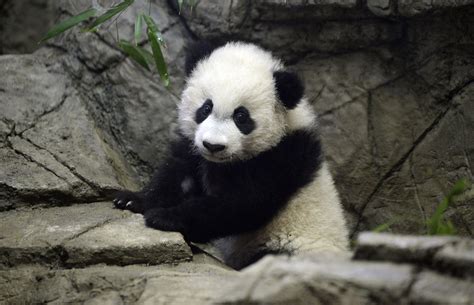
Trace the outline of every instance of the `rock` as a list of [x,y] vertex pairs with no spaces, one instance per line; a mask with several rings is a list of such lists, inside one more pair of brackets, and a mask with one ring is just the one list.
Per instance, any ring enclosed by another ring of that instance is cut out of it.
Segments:
[[56,270],[35,267],[21,268],[13,271],[9,270],[0,270],[0,284],[3,289],[0,292],[0,300],[7,300],[9,304],[22,303],[46,303],[50,302],[55,304],[74,303],[103,304],[161,304],[208,304],[217,299],[217,295],[221,290],[222,285],[234,278],[236,273],[204,264],[195,264],[190,269],[191,263],[182,263],[176,266],[139,266],[135,265],[122,267],[112,266],[95,266],[78,269]]
[[103,202],[55,208],[5,212],[0,215],[1,222],[0,227],[0,265],[9,267],[28,263],[51,264],[63,266],[81,266],[99,263],[108,263],[120,265],[134,263],[147,263],[152,264],[177,262],[191,258],[190,250],[179,233],[167,232],[162,232],[145,227],[141,216],[114,209],[112,203]]
[[[32,55],[0,55],[0,288],[0,303],[177,304],[241,303],[264,304],[473,304],[472,241],[458,237],[421,237],[366,233],[359,236],[353,259],[320,256],[266,257],[238,274],[221,264],[204,245],[187,245],[180,234],[146,229],[140,216],[112,209],[111,202],[95,202],[109,198],[117,188],[138,189],[167,154],[167,144],[174,135],[177,102],[184,83],[183,60],[187,42],[199,38],[212,38],[220,35],[257,42],[283,58],[289,68],[302,75],[310,101],[318,113],[322,139],[353,233],[387,224],[391,232],[426,233],[426,221],[455,182],[461,178],[473,179],[474,143],[469,136],[474,129],[473,86],[474,76],[472,0],[451,1],[399,0],[328,0],[308,1],[298,0],[200,1],[192,10],[185,6],[179,17],[175,1],[153,1],[150,11],[168,44],[164,53],[171,76],[171,88],[165,88],[159,78],[127,58],[115,43],[116,30],[82,34],[77,28],[47,43]],[[8,0],[0,6],[0,54],[35,50],[32,44],[54,20],[62,20],[91,6],[107,8],[113,1],[36,0],[27,4]],[[473,193],[471,189],[447,209],[446,218],[453,222],[460,236],[474,233]],[[133,41],[135,13],[148,10],[147,3],[137,2],[117,20],[120,37]],[[32,10],[39,16],[27,18]]]
[[[175,105],[183,82],[182,70],[175,67],[183,64],[183,54],[187,33],[166,4],[160,3],[153,7],[152,13],[168,43],[165,55],[172,77],[172,89],[168,90],[157,80],[126,58],[115,44],[113,36],[106,32],[88,34],[73,30],[47,44],[51,48],[44,48],[29,56],[2,57],[2,73],[6,75],[0,82],[0,111],[0,146],[6,149],[0,159],[7,171],[0,175],[0,209],[4,210],[34,203],[49,203],[88,202],[107,199],[118,189],[126,188],[134,190],[147,181],[155,166],[159,164],[167,150],[169,140],[174,134]],[[91,5],[91,1],[73,2],[64,1],[55,4],[66,18],[68,13],[73,14]],[[134,12],[129,11],[121,19],[119,26],[128,36],[133,36]],[[31,173],[27,179],[17,180],[18,173]],[[135,6],[134,10],[144,9]]]
[[370,260],[385,260],[397,262],[402,262],[429,263],[437,251],[443,247],[460,241],[460,238],[446,236],[428,237],[396,235],[385,233],[377,233],[365,232],[358,235],[354,257],[355,259]]
[[393,4],[397,1],[383,0],[368,0],[367,2],[367,6],[371,12],[378,16],[389,16],[393,14],[395,9]]
[[[63,74],[50,72],[42,57],[31,55],[5,55],[0,57],[0,65],[3,77],[0,80],[0,98],[2,102],[0,104],[0,118],[3,122],[14,126],[15,131],[19,133],[33,126],[40,117],[55,110],[62,102],[67,90],[68,80]],[[54,52],[50,55],[60,55]]]
[[441,9],[461,7],[462,6],[466,6],[474,4],[472,0],[451,1],[439,0],[432,1],[420,0],[398,0],[398,9],[401,16],[411,17],[416,15],[425,14],[433,10],[437,10]]
[[435,236],[431,237],[427,236],[422,237],[416,236],[395,235],[386,233],[374,233],[366,232],[358,235],[354,256],[355,260],[366,260],[387,261],[418,264],[446,273],[462,277],[474,277],[473,267],[474,253],[473,255],[474,244],[471,240],[453,236]]
[[[56,16],[56,12],[52,0],[40,0],[24,1],[4,0],[0,6],[0,41],[2,42],[0,46],[0,54],[11,54],[30,53],[39,48],[38,42],[53,24]],[[9,33],[16,33],[14,36]]]
[[412,269],[408,266],[399,266],[392,264],[341,261],[328,258],[320,259],[310,259],[275,257],[268,256],[245,270],[239,276],[239,280],[221,295],[225,304],[240,304],[244,303],[261,304],[377,304],[396,304],[402,298],[412,279]]
[[451,305],[472,304],[474,301],[474,283],[444,276],[428,271],[419,274],[411,289],[410,298],[414,304],[436,304]]
[[[437,206],[449,191],[452,184],[463,177],[471,178],[470,163],[473,142],[467,140],[465,131],[471,128],[470,118],[474,108],[468,107],[474,87],[472,84],[454,91],[454,96],[445,103],[445,108],[436,114],[432,113],[432,122],[422,126],[413,125],[413,130],[418,129],[418,135],[411,149],[400,157],[399,161],[380,181],[379,186],[362,209],[364,215],[361,219],[362,225],[359,229],[373,228],[379,224],[394,221],[391,229],[397,232],[412,233],[422,233],[426,231],[426,221],[434,212]],[[473,211],[464,207],[473,203],[474,197],[468,195],[452,206],[446,215],[451,218],[459,232],[466,234],[473,231]],[[391,153],[385,143],[379,151],[386,150],[387,156],[396,154],[397,147],[393,147]],[[394,137],[391,142],[401,142],[400,137]],[[391,137],[383,136],[383,132],[378,135],[386,140]],[[424,111],[425,119],[431,111]],[[424,115],[420,112],[416,115],[420,117]],[[413,109],[411,116],[416,113]],[[392,201],[385,198],[393,198]],[[419,123],[424,122],[420,119]]]
[[474,240],[464,240],[457,243],[451,245],[447,245],[435,254],[434,258],[434,262],[438,267],[440,269],[459,275],[467,276],[473,278],[474,278]]
[[181,234],[173,232],[162,232],[149,228],[144,227],[143,215],[134,214],[128,217],[110,221],[97,228],[88,231],[73,239],[65,243],[64,247],[68,255],[66,262],[69,265],[91,265],[97,263],[106,263],[118,265],[175,263],[184,260],[189,260],[191,256],[190,248],[184,242]]

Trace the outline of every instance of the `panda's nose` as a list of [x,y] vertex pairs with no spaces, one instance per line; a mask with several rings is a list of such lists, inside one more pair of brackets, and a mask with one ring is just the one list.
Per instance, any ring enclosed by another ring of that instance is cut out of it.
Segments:
[[212,144],[206,141],[203,141],[203,144],[206,149],[212,153],[218,152],[223,150],[227,147],[225,145],[219,144]]

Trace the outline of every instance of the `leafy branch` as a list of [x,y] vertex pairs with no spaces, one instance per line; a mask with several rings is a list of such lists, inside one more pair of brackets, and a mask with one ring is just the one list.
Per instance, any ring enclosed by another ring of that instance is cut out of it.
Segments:
[[[162,48],[167,48],[162,34],[150,14],[151,6],[151,0],[149,0],[149,9],[148,14],[141,13],[136,16],[134,31],[134,43],[119,38],[117,28],[117,42],[119,47],[131,58],[146,69],[150,71],[150,66],[154,64],[165,86],[169,86],[169,76],[166,63],[163,54]],[[96,17],[99,12],[96,8],[90,8],[57,24],[50,29],[40,41],[39,43],[44,42],[63,33],[84,22],[94,18],[88,27],[82,30],[85,32],[97,32],[100,26],[114,17],[113,23],[117,24],[117,20],[123,12],[125,12],[136,0],[125,0],[113,6],[102,14]],[[139,45],[141,38],[143,26],[143,21],[145,22],[148,41],[150,43],[152,52],[150,52]],[[195,0],[177,0],[180,14],[184,4],[188,4],[192,8],[195,4]]]

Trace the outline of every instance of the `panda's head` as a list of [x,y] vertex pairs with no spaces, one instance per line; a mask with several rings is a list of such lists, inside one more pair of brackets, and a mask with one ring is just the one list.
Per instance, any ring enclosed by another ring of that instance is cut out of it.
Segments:
[[186,61],[187,82],[179,106],[179,126],[182,133],[192,141],[196,150],[206,159],[213,162],[226,162],[249,159],[277,145],[285,135],[294,129],[315,123],[312,111],[303,96],[303,85],[295,74],[285,71],[282,63],[268,52],[252,44],[237,42],[231,42],[217,48],[207,43],[197,44],[191,49]]

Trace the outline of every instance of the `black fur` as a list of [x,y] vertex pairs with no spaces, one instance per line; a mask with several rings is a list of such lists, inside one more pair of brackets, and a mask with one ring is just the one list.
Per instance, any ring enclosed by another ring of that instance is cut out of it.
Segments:
[[193,43],[189,46],[186,54],[185,63],[185,72],[187,76],[189,76],[199,61],[203,60],[203,59],[208,57],[214,50],[223,45],[223,42],[215,41],[199,41]]
[[235,123],[238,128],[243,134],[247,135],[251,133],[256,127],[255,121],[251,118],[249,111],[245,107],[241,106],[234,110],[233,117]]
[[[161,230],[181,232],[189,241],[204,242],[214,238],[255,230],[268,222],[283,205],[302,187],[312,181],[321,163],[321,147],[319,139],[313,133],[300,130],[284,137],[277,146],[247,161],[238,161],[230,163],[212,163],[192,153],[191,143],[183,138],[172,146],[172,153],[159,169],[148,186],[139,193],[122,192],[114,202],[118,208],[127,209],[144,214],[146,225]],[[181,186],[184,179],[193,179],[192,188],[185,193]],[[125,207],[127,201],[133,202]]]
[[281,101],[287,109],[292,109],[296,107],[296,106],[303,96],[304,92],[304,85],[296,74],[291,72],[283,71],[276,71],[273,75],[278,96]]
[[195,119],[196,123],[200,124],[201,123],[212,113],[213,105],[212,100],[208,99],[203,103],[203,104],[201,107],[196,110]]

